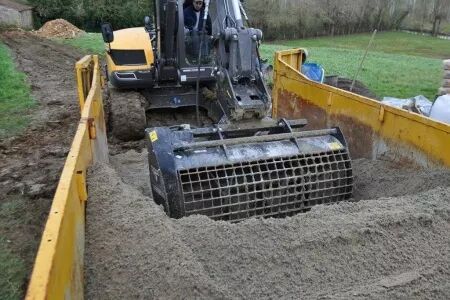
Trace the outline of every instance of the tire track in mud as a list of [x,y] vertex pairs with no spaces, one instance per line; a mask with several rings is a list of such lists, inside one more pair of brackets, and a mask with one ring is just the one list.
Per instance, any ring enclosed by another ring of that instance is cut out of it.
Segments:
[[29,182],[28,186],[34,183],[46,185],[30,196],[37,197],[43,196],[51,198],[57,182],[66,155],[70,147],[79,118],[79,111],[74,74],[74,64],[82,55],[73,49],[38,37],[28,32],[1,32],[0,38],[10,49],[18,69],[25,73],[32,90],[32,95],[38,104],[36,108],[30,112],[31,124],[22,135],[0,141],[0,152],[6,159],[2,160],[0,164],[3,172],[0,177],[0,182],[11,180],[15,182],[4,186],[0,184],[0,192],[7,194],[19,192],[27,194],[28,187],[21,191],[20,183]]

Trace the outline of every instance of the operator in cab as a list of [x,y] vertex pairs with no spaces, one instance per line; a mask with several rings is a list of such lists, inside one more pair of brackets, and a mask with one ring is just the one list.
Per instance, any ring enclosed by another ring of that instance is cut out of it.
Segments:
[[[204,7],[204,0],[194,0],[190,6],[186,0],[186,7],[184,10],[184,24],[186,32],[193,31],[201,31],[203,25],[205,8]],[[211,19],[209,15],[208,15],[205,29],[207,34],[210,35],[212,34],[212,30]]]
[[[204,0],[194,0],[192,1],[185,1],[184,18],[185,43],[186,47],[186,59],[189,64],[196,65],[199,63],[198,58],[199,57],[200,43],[202,46],[200,60],[200,64],[208,64],[212,62],[211,53],[211,46],[212,25],[211,18],[208,14],[205,26],[205,35],[202,34],[205,10]],[[201,44],[202,35],[204,39]]]

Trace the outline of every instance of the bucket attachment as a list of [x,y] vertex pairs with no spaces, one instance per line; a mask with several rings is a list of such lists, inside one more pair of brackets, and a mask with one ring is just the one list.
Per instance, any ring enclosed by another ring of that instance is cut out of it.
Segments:
[[168,128],[164,127],[146,129],[148,143],[149,163],[152,191],[155,202],[162,204],[170,217],[179,218],[195,214],[202,214],[217,220],[237,221],[252,217],[283,217],[306,211],[316,204],[328,204],[350,199],[353,189],[353,179],[351,163],[346,142],[339,128],[305,131],[300,130],[307,122],[303,120],[290,121],[283,119],[277,121],[271,120],[251,125],[220,125],[213,127],[192,129],[187,125]]

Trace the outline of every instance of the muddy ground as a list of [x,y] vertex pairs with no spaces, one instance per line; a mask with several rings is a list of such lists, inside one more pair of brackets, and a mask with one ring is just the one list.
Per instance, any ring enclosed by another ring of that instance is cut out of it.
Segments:
[[[9,249],[16,255],[25,262],[26,272],[29,277],[54,192],[79,119],[79,111],[75,86],[74,69],[74,63],[82,56],[80,52],[70,47],[63,46],[50,41],[39,38],[27,32],[0,32],[0,40],[10,48],[18,69],[26,74],[32,90],[32,95],[39,105],[28,113],[32,123],[22,135],[0,141],[0,238],[7,240]],[[26,287],[27,278],[23,278],[23,291]]]
[[311,212],[284,219],[254,219],[235,224],[214,221],[202,216],[193,216],[178,220],[170,219],[150,198],[145,150],[141,152],[131,150],[111,157],[110,165],[97,165],[91,172],[89,185],[90,199],[87,209],[86,299],[202,298],[206,299],[229,298],[377,299],[384,298],[419,299],[449,299],[450,292],[450,172],[446,170],[427,170],[411,167],[401,167],[388,161],[357,160],[353,162],[355,173],[356,199],[361,201],[328,206],[317,206]]

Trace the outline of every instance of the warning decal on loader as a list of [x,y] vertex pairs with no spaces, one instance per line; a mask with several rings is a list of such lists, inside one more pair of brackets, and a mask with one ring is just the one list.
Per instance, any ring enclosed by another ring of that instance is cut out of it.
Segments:
[[158,136],[156,132],[157,131],[151,131],[149,134],[149,135],[151,142],[154,142],[158,140]]
[[342,145],[340,143],[336,142],[333,142],[328,144],[331,150],[338,150],[342,148]]

